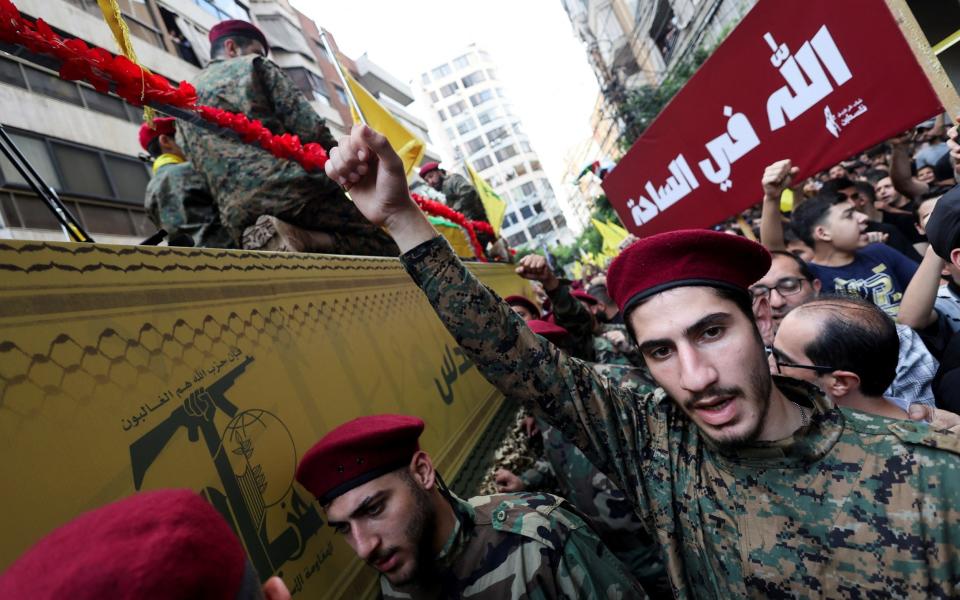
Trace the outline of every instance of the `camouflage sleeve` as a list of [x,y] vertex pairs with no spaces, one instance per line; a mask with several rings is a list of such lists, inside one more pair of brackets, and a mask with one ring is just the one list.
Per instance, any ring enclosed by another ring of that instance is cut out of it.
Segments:
[[303,143],[318,143],[328,150],[338,144],[326,124],[325,119],[319,116],[296,85],[279,66],[267,59],[257,59],[254,63],[255,69],[273,103],[274,112],[281,120],[287,131],[298,136]]
[[449,175],[449,192],[447,195],[451,204],[472,205],[480,202],[479,195],[473,185],[465,177]]
[[539,458],[532,466],[519,476],[527,491],[542,491],[554,489],[556,480],[554,471],[550,462],[543,458]]
[[588,455],[595,466],[628,492],[639,513],[649,514],[650,502],[644,490],[642,474],[650,467],[655,455],[650,446],[665,435],[665,423],[652,415],[652,403],[641,401],[630,392],[615,389],[586,362],[570,357],[542,338],[534,334],[506,303],[479,282],[459,260],[441,236],[415,247],[400,258],[417,285],[422,289],[448,331],[475,362],[485,377],[505,395],[519,401],[538,404],[545,418]]
[[583,599],[635,598],[647,598],[646,594],[624,565],[603,543],[591,528],[584,526],[570,531],[562,552],[556,571],[556,585],[561,597]]
[[574,339],[574,344],[577,352],[576,357],[591,362],[602,362],[596,356],[593,337],[593,318],[581,302],[571,295],[569,284],[562,283],[556,289],[546,292],[550,298],[556,324],[566,329]]

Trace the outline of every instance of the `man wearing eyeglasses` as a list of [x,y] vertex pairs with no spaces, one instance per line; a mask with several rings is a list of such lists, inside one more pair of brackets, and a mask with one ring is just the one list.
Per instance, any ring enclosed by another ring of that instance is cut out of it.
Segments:
[[[322,173],[309,173],[296,162],[276,158],[264,150],[187,123],[179,124],[184,151],[204,179],[219,208],[221,222],[228,230],[236,247],[260,250],[314,252],[363,255],[395,256],[399,253],[395,244],[386,234],[366,221],[336,183]],[[217,23],[210,31],[211,61],[194,80],[199,104],[242,114],[261,122],[275,135],[290,134],[298,136],[303,143],[318,143],[329,152],[336,142],[324,119],[311,106],[297,85],[282,68],[267,58],[270,46],[264,33],[253,24],[238,19]]]
[[[785,251],[773,251],[771,266],[765,276],[750,287],[755,313],[762,322],[762,315],[757,313],[769,306],[772,319],[772,329],[761,332],[767,345],[772,346],[774,336],[787,314],[798,307],[817,298],[820,294],[822,286],[804,261]],[[899,338],[899,360],[897,364],[895,377],[886,392],[886,396],[900,399],[908,405],[915,403],[934,406],[935,401],[932,389],[932,381],[939,365],[915,331],[907,326],[896,323],[896,332]],[[766,303],[757,302],[762,298],[768,299]]]

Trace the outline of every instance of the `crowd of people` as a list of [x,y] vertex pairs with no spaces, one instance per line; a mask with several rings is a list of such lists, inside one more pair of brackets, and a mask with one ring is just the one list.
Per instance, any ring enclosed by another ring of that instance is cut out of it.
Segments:
[[[328,524],[378,573],[384,598],[522,598],[957,597],[960,592],[960,353],[960,224],[957,127],[946,129],[943,116],[804,181],[793,181],[798,169],[787,159],[772,163],[761,176],[761,204],[713,230],[682,230],[630,241],[608,267],[574,282],[553,271],[546,257],[532,253],[515,264],[517,275],[533,283],[537,296],[497,297],[465,267],[411,199],[401,160],[383,136],[362,125],[337,142],[282,72],[266,58],[267,41],[252,25],[233,21],[212,30],[213,58],[197,84],[202,100],[262,119],[271,128],[324,144],[331,154],[325,172],[314,174],[193,127],[161,119],[142,132],[141,144],[157,160],[147,203],[153,219],[185,245],[397,255],[455,340],[505,398],[523,409],[526,434],[542,437],[542,455],[524,472],[496,469],[497,494],[463,499],[451,491],[418,441],[428,423],[408,415],[367,415],[328,431],[300,460],[295,479],[323,506]],[[45,537],[0,576],[0,597],[71,598],[290,598],[282,579],[255,572],[226,521],[193,492],[168,490],[135,495],[82,516]],[[426,183],[481,219],[482,207],[466,181],[429,163],[420,170]]]

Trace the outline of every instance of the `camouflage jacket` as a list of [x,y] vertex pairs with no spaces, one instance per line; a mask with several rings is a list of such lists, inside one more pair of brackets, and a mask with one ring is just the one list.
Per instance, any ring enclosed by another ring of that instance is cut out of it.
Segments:
[[[309,202],[324,202],[326,220],[311,227],[317,230],[349,228],[353,224],[371,227],[338,186],[321,172],[308,173],[296,162],[275,158],[261,148],[243,143],[186,123],[178,123],[178,130],[185,153],[204,178],[220,208],[221,220],[238,242],[244,229],[264,214],[282,217],[296,212]],[[195,82],[198,93],[198,103],[247,115],[251,119],[259,120],[274,134],[290,133],[298,136],[303,143],[315,142],[330,150],[336,143],[324,120],[312,108],[300,90],[276,64],[255,54],[223,60],[214,60],[199,73]]]
[[633,507],[626,495],[611,482],[609,478],[597,470],[581,450],[564,439],[562,434],[546,422],[541,415],[537,415],[536,422],[543,441],[544,456],[520,476],[528,491],[538,491],[546,487],[556,487],[567,500],[587,518],[604,543],[642,583],[662,576],[665,581],[665,569],[659,557],[659,547],[633,511]]
[[423,578],[428,583],[416,589],[394,589],[385,577],[380,578],[382,596],[386,599],[414,598],[419,599],[456,598],[506,600],[567,598],[572,599],[618,599],[645,598],[624,567],[604,545],[590,528],[565,501],[552,495],[519,493],[475,497],[466,502],[449,494],[457,519],[454,530],[434,564],[434,572]]
[[546,293],[550,299],[554,321],[557,325],[566,329],[570,333],[571,339],[572,355],[585,361],[598,362],[594,345],[594,318],[578,299],[571,294],[569,285],[567,280],[562,280],[560,285]]
[[442,191],[449,207],[463,214],[470,220],[488,221],[484,207],[476,188],[464,177],[455,173],[447,173],[442,184]]
[[164,165],[158,169],[148,184],[145,194],[145,206],[150,220],[159,228],[166,230],[171,245],[181,245],[177,239],[183,236],[190,236],[195,247],[209,247],[230,248],[234,247],[231,236],[221,225],[217,208],[202,178],[188,161],[183,163]]
[[637,347],[631,342],[625,325],[621,324],[607,323],[601,326],[601,334],[593,336],[593,343],[596,362],[600,363],[627,366],[644,367],[643,359]]
[[775,377],[775,384],[788,398],[811,409],[810,423],[785,439],[724,452],[710,443],[661,388],[642,396],[614,387],[582,361],[568,357],[531,332],[520,319],[461,264],[442,240],[433,239],[404,254],[403,262],[448,329],[486,377],[509,397],[537,403],[547,419],[575,444],[628,495],[648,530],[656,534],[675,594],[678,598],[923,597],[960,597],[960,473],[960,436],[930,429],[928,424],[894,420],[831,406],[815,388],[797,380]]

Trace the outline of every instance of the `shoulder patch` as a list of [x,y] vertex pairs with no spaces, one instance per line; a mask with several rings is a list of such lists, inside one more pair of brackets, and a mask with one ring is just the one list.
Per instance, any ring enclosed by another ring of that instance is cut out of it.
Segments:
[[931,428],[929,424],[921,422],[905,421],[890,422],[888,429],[904,443],[910,445],[918,445],[950,452],[960,456],[960,434],[947,430],[939,430]]
[[562,549],[568,532],[586,526],[583,520],[565,500],[550,494],[536,493],[517,493],[476,497],[469,500],[476,512],[476,524],[490,524],[495,530],[517,534],[537,541],[556,550]]

